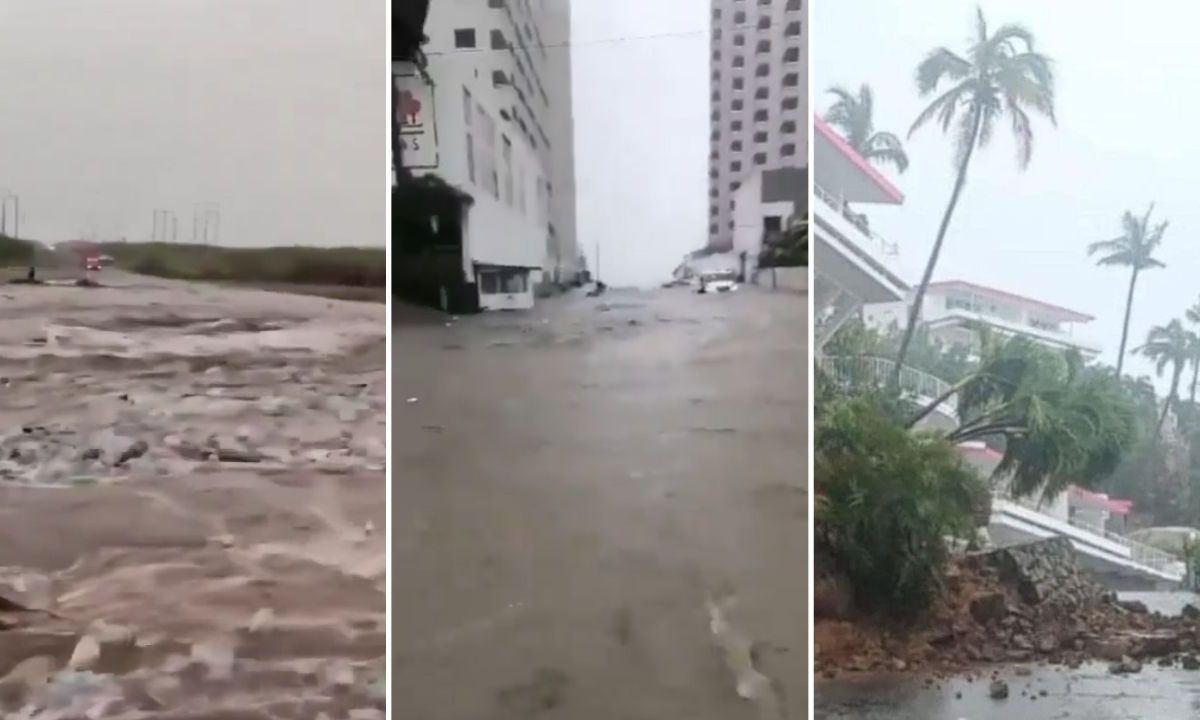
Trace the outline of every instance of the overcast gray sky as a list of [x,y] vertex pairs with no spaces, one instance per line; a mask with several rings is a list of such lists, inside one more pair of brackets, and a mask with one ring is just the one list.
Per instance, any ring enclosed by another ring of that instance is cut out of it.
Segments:
[[179,240],[191,239],[193,204],[207,200],[221,203],[221,243],[241,245],[291,244],[378,245],[384,241],[387,182],[386,6],[382,0],[9,0],[0,4],[0,186],[21,195],[22,235],[56,242],[92,233],[101,239],[149,239],[154,208],[174,209],[179,219]]
[[[964,279],[1027,295],[1092,314],[1098,319],[1080,329],[1104,345],[1103,361],[1115,363],[1129,272],[1095,266],[1085,253],[1088,243],[1119,236],[1122,211],[1144,212],[1149,203],[1157,200],[1156,217],[1171,220],[1159,257],[1169,267],[1142,275],[1133,311],[1129,344],[1141,344],[1149,328],[1179,316],[1200,294],[1196,245],[1200,232],[1200,207],[1193,190],[1200,149],[1194,142],[1196,88],[1200,86],[1200,58],[1196,55],[1194,15],[1172,0],[1145,0],[1132,16],[1128,2],[1063,3],[1040,0],[994,0],[982,6],[991,27],[1007,22],[1024,22],[1036,35],[1040,49],[1055,58],[1058,82],[1058,129],[1038,121],[1032,165],[1019,173],[1007,125],[998,126],[998,138],[975,159],[934,279]],[[817,2],[812,15],[812,49],[815,110],[822,113],[830,103],[824,92],[832,84],[871,84],[876,93],[876,126],[904,134],[923,105],[914,90],[913,71],[926,52],[939,44],[963,51],[974,26],[974,4],[960,0],[923,0],[918,11],[905,0]],[[903,208],[870,211],[873,226],[902,249],[907,280],[916,282],[930,250],[953,180],[951,145],[935,126],[921,130],[907,146],[912,165],[903,176],[887,171],[908,198]],[[1149,362],[1138,358],[1126,366],[1135,373],[1153,372]]]
[[[612,285],[655,285],[667,279],[684,254],[706,243],[709,63],[708,2],[694,0],[575,0],[572,5],[573,61],[578,237],[590,264],[594,266],[597,243],[600,247],[602,277]],[[676,38],[634,39],[669,33],[692,33]]]

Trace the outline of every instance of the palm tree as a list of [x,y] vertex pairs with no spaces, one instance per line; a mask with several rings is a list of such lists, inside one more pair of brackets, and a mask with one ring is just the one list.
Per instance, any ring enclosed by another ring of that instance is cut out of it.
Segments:
[[[1196,345],[1193,349],[1193,354],[1191,360],[1193,368],[1193,375],[1190,388],[1189,405],[1192,405],[1192,412],[1195,412],[1195,407],[1197,388],[1197,383],[1200,378],[1200,335],[1196,335]],[[1200,325],[1200,299],[1185,311],[1185,316],[1188,322],[1194,325]]]
[[1049,57],[1035,51],[1034,35],[1018,23],[1002,25],[990,36],[982,11],[977,8],[976,37],[964,57],[944,47],[934,48],[917,67],[916,82],[920,96],[926,97],[938,90],[947,81],[951,86],[935,98],[918,116],[909,131],[909,136],[935,117],[945,133],[955,124],[956,177],[951,196],[939,226],[935,242],[913,301],[894,373],[893,385],[898,387],[899,377],[920,313],[923,301],[939,257],[948,227],[966,181],[970,161],[975,148],[985,146],[991,138],[997,121],[1007,115],[1017,144],[1019,168],[1025,169],[1030,161],[1034,136],[1029,111],[1034,111],[1054,122],[1054,77]]
[[1165,267],[1163,263],[1154,258],[1153,254],[1161,242],[1168,224],[1167,220],[1151,227],[1149,219],[1155,205],[1151,204],[1140,220],[1129,211],[1125,212],[1122,218],[1122,235],[1111,240],[1092,243],[1088,248],[1088,256],[1103,253],[1096,264],[1101,265],[1131,267],[1131,275],[1127,296],[1121,340],[1118,354],[1116,371],[1119,376],[1123,367],[1133,300],[1138,276],[1143,270]]
[[863,158],[875,162],[892,164],[902,173],[907,169],[909,162],[899,137],[890,132],[875,131],[873,115],[873,94],[869,85],[864,83],[860,87],[857,96],[841,86],[831,88],[829,92],[837,97],[825,115],[825,121],[842,131],[849,145]]
[[[984,355],[979,370],[956,384],[960,425],[944,436],[952,444],[978,440],[1002,441],[1003,455],[993,476],[1008,479],[1011,492],[1019,498],[1040,491],[1044,498],[1054,498],[1072,484],[1092,486],[1113,473],[1136,440],[1136,421],[1133,403],[1115,375],[1105,369],[1085,366],[1078,352],[1055,352],[1022,337],[1015,337],[996,344]],[[925,408],[909,426],[944,400],[944,396]]]
[[1196,342],[1195,334],[1185,329],[1180,319],[1174,319],[1165,326],[1154,326],[1149,332],[1145,344],[1136,351],[1154,360],[1156,364],[1156,372],[1160,377],[1169,364],[1172,368],[1172,378],[1169,393],[1165,401],[1156,426],[1156,435],[1160,434],[1167,414],[1171,407],[1178,402],[1178,388],[1183,371],[1191,359]]

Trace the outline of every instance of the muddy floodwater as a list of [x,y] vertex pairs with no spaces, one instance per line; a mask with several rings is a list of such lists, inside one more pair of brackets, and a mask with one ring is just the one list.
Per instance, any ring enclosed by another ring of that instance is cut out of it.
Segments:
[[[838,679],[819,681],[815,689],[815,719],[822,720],[1051,720],[1074,718],[1082,720],[1181,720],[1200,716],[1200,672],[1173,667],[1164,668],[1147,661],[1138,675],[1113,676],[1107,663],[1092,663],[1077,669],[1052,666],[1004,666],[995,669],[995,675],[1009,684],[1009,697],[1002,700],[991,699],[988,692],[994,669],[982,667],[971,675],[929,682],[924,677],[905,674],[845,675]],[[1186,603],[1197,604],[1197,595],[1184,592],[1121,593],[1121,599],[1143,601],[1151,611],[1177,615]]]
[[527,314],[492,314],[452,320],[419,312],[404,312],[393,333],[393,696],[399,716],[437,720],[493,718],[678,718],[713,720],[768,717],[766,709],[736,696],[734,678],[711,632],[705,597],[731,598],[732,623],[756,643],[758,669],[770,678],[786,717],[805,717],[807,702],[807,397],[806,299],[803,295],[750,291],[704,296],[680,289],[549,299]]
[[386,557],[385,542],[385,307],[146,278],[105,270],[102,288],[0,285],[0,687],[0,717],[9,718],[211,719],[295,720],[322,717],[384,718]]

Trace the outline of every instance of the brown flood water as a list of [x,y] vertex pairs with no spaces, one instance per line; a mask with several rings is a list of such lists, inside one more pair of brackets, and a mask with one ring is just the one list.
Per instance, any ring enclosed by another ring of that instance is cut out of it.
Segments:
[[807,359],[806,296],[750,290],[705,296],[677,289],[652,292],[615,291],[597,299],[574,296],[546,301],[530,313],[477,316],[443,324],[442,318],[411,312],[395,326],[393,352],[393,703],[406,717],[440,720],[491,718],[680,718],[718,720],[760,717],[758,707],[736,697],[732,676],[710,633],[705,596],[734,592],[733,622],[756,641],[759,667],[773,682],[791,718],[805,717],[807,703]]

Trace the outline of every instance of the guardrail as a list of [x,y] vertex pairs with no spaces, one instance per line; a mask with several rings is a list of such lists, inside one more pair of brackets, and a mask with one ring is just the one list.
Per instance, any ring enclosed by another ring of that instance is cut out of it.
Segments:
[[[839,382],[854,385],[872,384],[882,386],[889,382],[896,366],[894,360],[875,356],[820,356],[817,361],[818,367]],[[950,392],[952,386],[945,381],[921,370],[908,366],[902,366],[900,374],[900,387],[901,393],[929,400],[942,396]],[[942,404],[947,406],[949,399]]]
[[889,257],[898,257],[898,245],[887,240],[877,233],[871,230],[865,220],[865,216],[853,212],[848,208],[847,204],[831,192],[814,183],[813,188],[813,194],[820,199],[828,206],[850,223],[875,244],[880,252]]
[[1110,541],[1129,548],[1131,559],[1161,572],[1183,573],[1186,565],[1172,554],[1111,531],[1096,524],[1072,518],[1068,519],[1070,525],[1101,536]]

